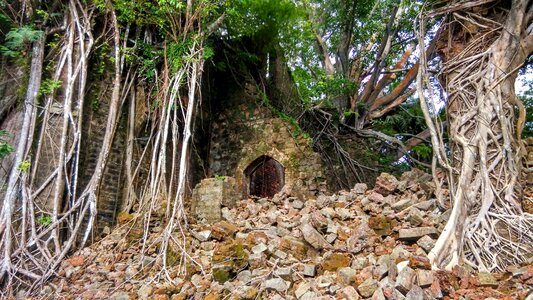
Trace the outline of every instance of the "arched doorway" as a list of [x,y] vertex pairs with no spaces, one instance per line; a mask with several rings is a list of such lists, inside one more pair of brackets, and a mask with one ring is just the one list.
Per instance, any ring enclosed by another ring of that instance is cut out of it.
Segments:
[[263,155],[252,162],[245,170],[246,181],[248,194],[250,196],[266,197],[270,198],[280,191],[284,185],[284,167],[277,161],[271,157]]

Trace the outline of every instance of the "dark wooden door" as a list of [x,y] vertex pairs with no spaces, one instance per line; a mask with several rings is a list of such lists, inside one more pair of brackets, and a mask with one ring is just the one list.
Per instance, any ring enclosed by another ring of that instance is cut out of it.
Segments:
[[280,191],[284,183],[284,173],[283,166],[273,159],[269,157],[263,157],[262,160],[255,162],[257,163],[249,175],[249,191],[250,195],[261,197],[266,197],[270,198]]

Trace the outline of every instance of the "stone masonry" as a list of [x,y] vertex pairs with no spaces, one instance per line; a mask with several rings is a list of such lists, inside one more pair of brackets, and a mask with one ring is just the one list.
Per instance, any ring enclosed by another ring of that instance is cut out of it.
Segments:
[[523,194],[522,207],[525,212],[533,214],[533,171],[528,171],[533,169],[533,136],[523,141],[526,147],[527,155],[524,159],[524,163],[522,171],[522,182]]
[[191,210],[195,219],[200,220],[204,219],[209,223],[213,223],[222,220],[221,210],[222,206],[233,207],[238,197],[236,193],[236,183],[234,178],[230,177],[219,177],[217,178],[208,178],[203,180],[194,188],[192,198],[192,205]]
[[326,181],[321,159],[319,155],[313,151],[311,139],[307,138],[302,134],[290,122],[274,117],[268,109],[243,104],[233,109],[227,110],[219,115],[212,127],[209,160],[209,172],[211,176],[219,175],[235,177],[237,187],[244,197],[248,196],[248,185],[245,171],[249,165],[262,156],[273,158],[283,166],[285,172],[284,177],[284,189],[295,195],[308,194],[315,194],[326,189]]

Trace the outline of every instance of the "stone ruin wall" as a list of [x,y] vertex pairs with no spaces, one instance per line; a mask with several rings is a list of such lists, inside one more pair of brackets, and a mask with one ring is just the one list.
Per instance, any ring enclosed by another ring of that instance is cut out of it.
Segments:
[[326,177],[320,156],[312,150],[311,139],[305,138],[302,134],[296,135],[296,128],[280,118],[275,118],[267,108],[258,108],[252,105],[243,104],[234,109],[229,109],[220,114],[212,126],[209,160],[209,176],[230,176],[235,178],[237,187],[244,197],[247,193],[246,186],[245,169],[260,156],[268,156],[278,161],[285,168],[285,190],[294,195],[313,194],[326,191],[327,187]]
[[[108,158],[107,164],[103,173],[97,196],[98,196],[96,226],[96,235],[106,227],[114,226],[117,212],[122,201],[124,177],[123,170],[126,148],[126,116],[120,115],[119,123],[117,127]],[[95,171],[96,166],[107,128],[107,120],[109,109],[111,94],[107,95],[92,95],[92,97],[98,97],[93,101],[97,101],[98,105],[93,105],[85,109],[86,113],[83,121],[86,125],[82,133],[82,148],[80,164],[80,184],[79,189],[82,190],[87,186],[92,175]]]
[[[123,185],[123,166],[126,142],[126,127],[119,125],[114,138],[107,165],[102,179],[98,197],[97,234],[106,226],[111,226],[115,224],[116,213],[121,201]],[[96,163],[107,127],[107,115],[109,108],[110,93],[90,95],[97,92],[96,88],[89,92],[89,98],[94,97],[98,102],[98,107],[93,107],[93,103],[88,103],[84,113],[84,129],[82,133],[82,139],[79,169],[79,184],[76,190],[83,191],[95,170]],[[62,105],[59,101],[52,105],[47,123],[51,130],[43,137],[41,156],[38,166],[32,166],[36,171],[35,185],[39,186],[46,181],[57,165],[59,151],[57,147],[61,138],[61,129],[63,120]],[[13,135],[7,139],[15,148],[18,142],[18,134],[22,120],[22,109],[17,108],[10,111],[0,123],[0,128],[7,130]],[[13,166],[14,153],[1,160],[0,175],[0,196],[3,200],[8,175]],[[38,205],[45,212],[52,212],[53,185],[49,185],[40,195],[38,199]],[[2,98],[14,96],[9,94],[2,93]],[[124,124],[125,118],[121,118],[120,124]],[[107,82],[101,82],[102,87]]]
[[[524,145],[526,148],[527,154],[523,161],[522,176],[522,187],[524,196],[522,202],[523,211],[533,214],[533,136],[524,140]],[[530,173],[527,169],[531,169]]]

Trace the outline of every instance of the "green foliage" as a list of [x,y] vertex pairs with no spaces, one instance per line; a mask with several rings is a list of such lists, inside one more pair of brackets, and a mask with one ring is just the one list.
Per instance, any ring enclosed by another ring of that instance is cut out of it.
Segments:
[[219,181],[224,181],[226,177],[227,176],[219,175],[215,175],[214,178]]
[[47,46],[51,48],[57,48],[61,39],[61,35],[58,33],[54,33],[56,34],[53,34],[51,41],[47,43]]
[[96,99],[92,99],[91,104],[91,109],[94,111],[92,112],[97,112],[100,106],[100,102],[99,100],[95,98]]
[[50,14],[45,10],[40,9],[36,9],[35,11],[36,15],[40,17],[41,19],[46,20],[49,18]]
[[405,103],[392,112],[387,116],[375,122],[376,129],[388,135],[393,136],[405,133],[419,133],[427,128],[423,114],[418,101],[411,100]]
[[139,43],[138,48],[138,57],[136,57],[136,61],[138,61],[140,65],[140,72],[147,80],[151,82],[155,80],[156,72],[157,65],[162,56],[162,50],[156,48],[152,45],[145,43]]
[[292,1],[286,0],[232,0],[225,7],[227,16],[226,21],[226,27],[230,35],[234,37],[250,36],[249,37],[255,36],[265,40],[272,40],[282,28],[287,27],[296,18],[303,15],[304,11],[298,8]]
[[7,137],[11,137],[11,134],[5,130],[3,129],[1,130],[0,131],[0,160],[1,160],[8,155],[14,151],[14,149],[12,145],[7,142],[4,138]]
[[42,81],[41,86],[39,91],[39,95],[48,95],[52,94],[55,90],[61,87],[62,81],[58,80],[46,79]]
[[39,30],[35,30],[32,26],[27,25],[20,27],[11,29],[5,36],[5,44],[0,46],[0,53],[5,56],[15,58],[21,55],[21,51],[30,43],[40,38],[43,34],[43,32]]
[[190,58],[188,55],[194,41],[189,38],[184,41],[180,42],[171,42],[168,44],[166,53],[167,55],[167,60],[170,66],[171,72],[175,72],[181,68],[182,68],[184,62]]
[[31,166],[31,162],[27,160],[23,160],[17,167],[17,171],[18,170],[23,173],[26,173],[29,169]]
[[429,160],[432,156],[432,148],[429,146],[423,143],[417,145],[411,149],[413,153],[412,155],[421,159],[425,160]]
[[204,60],[208,60],[212,58],[213,57],[215,53],[213,48],[209,46],[204,46],[203,53],[203,58]]
[[52,217],[49,215],[42,215],[36,219],[37,223],[46,227],[52,224]]
[[[326,104],[341,96],[347,98],[362,91],[369,74],[363,72],[364,76],[353,78],[352,71],[372,70],[375,63],[386,26],[394,9],[401,2],[386,0],[382,1],[370,0],[353,1],[335,0],[304,0],[296,2],[296,11],[304,11],[290,21],[290,26],[282,26],[279,40],[291,68],[293,77],[298,87],[299,93],[306,105],[316,105],[318,101]],[[402,17],[395,28],[396,32],[393,36],[389,55],[385,57],[379,68],[384,69],[396,63],[405,51],[405,47],[414,39],[412,18],[418,12],[422,1],[402,1]],[[322,51],[318,51],[316,34],[322,37],[334,65],[335,71],[334,76],[327,76],[324,69]],[[402,80],[402,76],[398,76],[383,92],[389,91]],[[341,55],[345,55],[347,66],[341,66]],[[406,67],[410,66],[414,62],[410,60]]]

